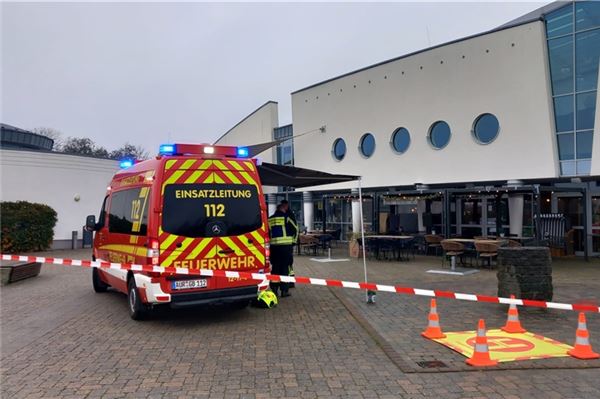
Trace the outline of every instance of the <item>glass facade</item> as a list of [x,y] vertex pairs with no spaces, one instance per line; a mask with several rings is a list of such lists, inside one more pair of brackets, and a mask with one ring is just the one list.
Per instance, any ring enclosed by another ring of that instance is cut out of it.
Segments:
[[289,138],[289,139],[281,143],[277,147],[277,164],[282,165],[294,165],[294,159],[293,140],[291,137],[293,136],[293,126],[292,124],[280,127],[274,129],[274,139],[279,140]]
[[590,173],[594,123],[595,118],[600,50],[600,1],[583,1],[569,4],[545,16],[554,111],[561,175],[586,175]]

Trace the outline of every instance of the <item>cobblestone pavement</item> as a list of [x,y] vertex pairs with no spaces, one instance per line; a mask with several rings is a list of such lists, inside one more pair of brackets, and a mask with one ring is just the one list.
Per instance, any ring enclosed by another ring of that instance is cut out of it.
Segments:
[[[361,291],[298,286],[291,297],[281,299],[280,306],[270,310],[252,308],[240,311],[217,308],[162,312],[146,322],[136,322],[128,317],[125,296],[115,292],[95,294],[91,287],[91,271],[83,268],[45,265],[40,276],[3,287],[0,291],[1,351],[0,381],[2,398],[115,398],[119,397],[220,398],[311,398],[315,397],[394,398],[600,398],[600,385],[598,364],[567,359],[565,364],[551,365],[562,369],[498,370],[490,371],[422,372],[413,365],[419,359],[437,359],[448,363],[448,371],[458,369],[464,358],[418,336],[426,320],[427,298],[379,294],[377,305],[366,307]],[[424,274],[432,260],[424,258],[405,263],[370,262],[370,280],[385,283],[393,282],[425,288],[460,289],[464,292],[495,293],[493,272],[485,272],[462,278]],[[506,313],[502,306],[443,300],[438,304],[445,330],[474,328],[477,317],[485,316],[491,325],[499,325]],[[598,300],[600,264],[575,273],[558,266],[555,275],[555,299],[567,301],[581,297]],[[574,340],[575,315],[568,312],[550,311],[525,311],[521,308],[521,319],[527,328],[570,343]],[[362,272],[360,262],[314,263],[304,256],[296,259],[296,274],[359,279]],[[595,314],[589,321],[593,342],[598,350],[600,338],[600,322]],[[86,258],[88,250],[52,253],[61,257]],[[401,362],[394,362],[383,348],[381,338],[401,357]],[[536,367],[533,362],[526,362],[525,367]]]

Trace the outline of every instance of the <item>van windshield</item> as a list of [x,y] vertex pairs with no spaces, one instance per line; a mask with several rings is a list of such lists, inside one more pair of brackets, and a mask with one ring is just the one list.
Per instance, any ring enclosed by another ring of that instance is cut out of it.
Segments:
[[164,196],[162,222],[162,228],[165,232],[186,237],[200,237],[231,236],[243,234],[256,230],[262,225],[258,192],[256,186],[240,184],[170,184],[165,187]]

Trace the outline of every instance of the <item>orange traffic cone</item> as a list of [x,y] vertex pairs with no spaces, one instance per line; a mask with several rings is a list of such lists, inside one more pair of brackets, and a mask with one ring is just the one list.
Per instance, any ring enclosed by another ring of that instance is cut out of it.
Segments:
[[582,311],[579,315],[578,326],[576,332],[576,339],[575,344],[573,349],[566,352],[571,356],[580,359],[596,359],[600,358],[600,354],[593,352],[593,351],[589,341],[589,333],[587,329],[585,314]]
[[489,351],[486,334],[485,323],[483,319],[480,319],[478,325],[477,334],[474,348],[474,352],[471,358],[467,359],[466,362],[468,365],[475,366],[492,366],[497,365],[498,361],[490,359]]
[[439,320],[439,316],[437,313],[436,299],[431,299],[430,310],[428,317],[428,325],[425,331],[420,334],[425,337],[430,339],[434,339],[445,338],[446,336],[442,331],[440,327]]
[[[509,307],[507,321],[504,327],[501,327],[501,331],[502,330],[509,333],[523,333],[527,331],[520,324],[518,312],[516,304],[511,303]],[[511,295],[510,298],[515,300],[515,296]]]

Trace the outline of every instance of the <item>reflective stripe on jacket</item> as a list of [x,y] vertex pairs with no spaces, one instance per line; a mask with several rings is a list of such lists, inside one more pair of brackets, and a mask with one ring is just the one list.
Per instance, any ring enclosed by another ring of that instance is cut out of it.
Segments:
[[294,245],[297,239],[298,233],[298,228],[296,223],[284,213],[277,210],[269,219],[270,237],[270,245]]

